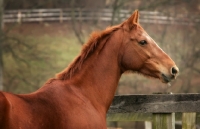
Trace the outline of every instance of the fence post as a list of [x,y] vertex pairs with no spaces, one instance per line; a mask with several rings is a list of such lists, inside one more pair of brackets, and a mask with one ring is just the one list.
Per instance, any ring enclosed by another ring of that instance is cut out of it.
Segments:
[[41,10],[39,10],[39,18],[40,18],[39,22],[42,23],[43,21],[43,11]]
[[21,11],[18,11],[17,17],[17,21],[20,25],[21,21],[21,15],[22,17]]
[[153,125],[152,123],[153,129],[175,129],[175,113],[154,113],[153,116]]
[[146,121],[144,122],[145,126],[145,129],[152,129],[152,122],[150,121]]
[[182,116],[182,129],[196,129],[196,113],[192,112],[193,113],[183,113]]
[[63,11],[64,10],[60,9],[60,23],[63,23]]

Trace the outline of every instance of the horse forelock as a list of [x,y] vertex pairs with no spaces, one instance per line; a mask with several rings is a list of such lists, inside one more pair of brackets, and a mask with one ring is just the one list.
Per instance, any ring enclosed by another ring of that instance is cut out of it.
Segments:
[[[120,25],[109,27],[105,30],[101,32],[93,32],[90,37],[90,38],[87,43],[84,44],[82,49],[81,52],[68,67],[61,72],[56,75],[56,79],[64,80],[69,79],[71,78],[76,71],[80,70],[81,67],[84,61],[88,56],[88,55],[92,54],[97,47],[105,37],[110,36],[114,31],[118,30],[121,26],[121,23]],[[106,43],[105,41],[104,43]]]

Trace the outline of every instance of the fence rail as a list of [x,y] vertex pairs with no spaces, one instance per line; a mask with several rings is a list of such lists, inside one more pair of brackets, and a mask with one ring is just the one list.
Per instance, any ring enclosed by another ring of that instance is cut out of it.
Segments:
[[[4,17],[4,23],[8,23],[19,22],[17,23],[26,22],[33,22],[54,21],[58,21],[62,22],[65,21],[69,21],[73,18],[76,20],[86,21],[90,20],[103,21],[110,21],[112,20],[113,10],[111,9],[99,9],[93,10],[77,8],[73,9],[68,8],[66,9],[34,9],[14,10],[5,10]],[[165,24],[173,24],[192,25],[200,22],[200,14],[193,15],[189,17],[185,15],[179,14],[175,16],[170,16],[169,14],[167,15],[159,12],[153,11],[140,11],[140,22],[144,23]],[[117,18],[116,16],[114,20],[123,20],[130,16],[132,12],[132,10],[126,10],[122,9],[117,12]]]
[[182,129],[196,129],[197,122],[198,123],[200,123],[200,117],[199,113],[200,111],[200,94],[155,94],[151,95],[131,95],[115,96],[112,105],[111,105],[107,115],[107,120],[110,121],[151,121],[152,123],[152,129],[175,129],[175,123],[181,123],[182,125]]

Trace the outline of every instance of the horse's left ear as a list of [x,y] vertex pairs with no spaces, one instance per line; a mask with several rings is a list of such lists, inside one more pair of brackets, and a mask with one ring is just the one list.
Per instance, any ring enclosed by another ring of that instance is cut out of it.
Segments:
[[127,22],[129,25],[130,29],[135,25],[139,24],[138,23],[139,15],[138,10],[135,10],[133,14],[131,16],[127,21]]

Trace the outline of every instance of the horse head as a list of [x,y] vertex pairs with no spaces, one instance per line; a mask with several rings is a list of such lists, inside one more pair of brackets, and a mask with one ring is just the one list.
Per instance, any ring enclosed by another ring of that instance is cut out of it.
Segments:
[[172,59],[167,55],[145,31],[140,25],[138,21],[139,17],[138,11],[135,11],[130,18],[127,19],[122,25],[124,32],[122,52],[121,57],[121,64],[124,72],[125,71],[130,70],[136,72],[137,72],[146,76],[160,79],[162,82],[167,83],[174,79],[175,79],[178,74],[179,70],[178,68]]

